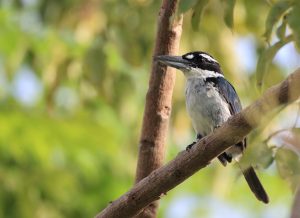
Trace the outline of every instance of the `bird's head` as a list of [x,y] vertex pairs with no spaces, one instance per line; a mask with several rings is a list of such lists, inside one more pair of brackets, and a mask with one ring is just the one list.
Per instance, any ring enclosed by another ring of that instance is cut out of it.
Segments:
[[194,77],[200,77],[204,78],[211,77],[223,77],[223,73],[222,72],[219,64],[212,56],[205,52],[199,51],[195,51],[197,52],[190,52],[181,56],[176,56],[160,55],[155,57],[155,60],[160,62],[168,66],[176,68],[182,71],[187,78]]

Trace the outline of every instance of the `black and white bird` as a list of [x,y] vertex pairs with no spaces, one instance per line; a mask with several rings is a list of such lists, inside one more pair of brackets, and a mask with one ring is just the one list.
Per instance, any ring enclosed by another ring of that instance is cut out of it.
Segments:
[[[238,96],[233,86],[226,80],[218,62],[210,55],[208,53],[199,51],[201,52],[192,52],[185,54],[182,56],[171,56],[163,55],[155,57],[155,60],[160,62],[168,66],[176,68],[182,71],[187,79],[185,96],[186,94],[186,107],[197,135],[198,140],[212,132],[216,128],[220,127],[231,116],[241,111],[242,107]],[[269,203],[269,198],[251,165],[247,168],[242,170],[245,178],[250,188],[257,198],[259,200],[265,203]],[[224,166],[233,159],[237,161],[240,159],[246,146],[246,137],[244,140],[228,148],[225,152],[217,157]]]

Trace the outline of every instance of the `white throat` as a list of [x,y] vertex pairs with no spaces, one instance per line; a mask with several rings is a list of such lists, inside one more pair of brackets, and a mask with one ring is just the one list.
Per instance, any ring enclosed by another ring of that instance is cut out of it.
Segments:
[[183,71],[183,72],[187,79],[192,78],[200,78],[204,80],[207,78],[212,77],[216,78],[219,77],[223,77],[224,79],[224,75],[215,71],[205,70],[198,68],[191,68],[191,69]]

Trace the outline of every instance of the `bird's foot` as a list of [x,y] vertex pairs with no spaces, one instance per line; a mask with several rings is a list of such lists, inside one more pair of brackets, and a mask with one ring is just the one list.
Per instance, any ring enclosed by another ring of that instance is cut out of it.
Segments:
[[186,147],[186,151],[190,150],[193,146],[194,145],[197,143],[195,141],[193,142]]
[[204,137],[200,134],[197,134],[197,139],[198,140],[191,143],[191,144],[186,147],[186,149],[187,151],[191,149],[193,146],[194,145],[198,142],[197,141],[198,141],[202,139]]

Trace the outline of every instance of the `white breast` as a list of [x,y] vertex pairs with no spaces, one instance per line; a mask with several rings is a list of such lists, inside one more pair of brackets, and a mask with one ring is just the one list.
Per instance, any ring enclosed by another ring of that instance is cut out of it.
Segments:
[[227,120],[231,115],[229,109],[229,105],[225,101],[220,95],[217,89],[210,83],[205,83],[203,78],[190,78],[187,80],[186,93],[186,105],[188,113],[192,121],[193,126],[197,134],[199,133],[204,136],[208,134]]

